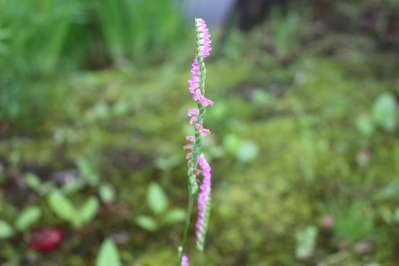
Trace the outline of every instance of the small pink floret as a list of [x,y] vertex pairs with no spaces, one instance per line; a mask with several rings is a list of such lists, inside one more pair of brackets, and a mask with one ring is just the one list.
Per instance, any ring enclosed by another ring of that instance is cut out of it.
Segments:
[[186,139],[187,141],[191,142],[195,142],[195,136],[187,136]]
[[185,253],[182,258],[182,262],[181,266],[189,266],[189,258]]
[[190,116],[199,115],[199,109],[195,108],[190,108],[187,113],[189,117]]
[[193,125],[197,122],[198,122],[198,117],[194,116],[190,118],[189,122],[192,126]]
[[195,128],[201,131],[203,129],[203,125],[198,123],[196,125],[195,123]]
[[201,134],[204,136],[209,136],[211,133],[212,132],[208,129],[204,128],[201,130]]
[[192,144],[187,144],[183,146],[183,150],[191,150],[193,146]]

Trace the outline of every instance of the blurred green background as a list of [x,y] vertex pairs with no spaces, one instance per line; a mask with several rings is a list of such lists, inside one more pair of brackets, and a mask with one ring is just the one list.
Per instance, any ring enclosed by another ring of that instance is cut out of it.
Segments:
[[[236,2],[223,22],[213,25],[214,53],[208,60],[208,95],[216,103],[207,113],[206,126],[214,132],[206,141],[206,150],[214,170],[213,206],[205,254],[190,253],[192,265],[271,266],[285,265],[352,266],[399,266],[399,142],[398,129],[399,69],[399,0],[318,1],[314,0],[249,0]],[[178,0],[28,0],[22,1],[0,0],[0,266],[29,265],[54,266],[112,265],[104,261],[113,257],[117,248],[122,265],[140,266],[177,265],[177,247],[181,238],[187,195],[186,164],[182,147],[191,128],[187,125],[185,111],[194,106],[186,89],[194,47],[194,32],[189,14],[212,18],[215,6],[211,3],[197,15],[196,4],[189,13]],[[62,237],[47,250],[40,245],[49,240],[43,229]]]

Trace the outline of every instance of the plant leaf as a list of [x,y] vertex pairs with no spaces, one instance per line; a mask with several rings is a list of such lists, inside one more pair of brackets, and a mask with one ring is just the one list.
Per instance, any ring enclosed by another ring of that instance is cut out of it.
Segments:
[[39,178],[35,175],[31,173],[28,173],[25,177],[25,181],[26,185],[28,185],[31,189],[36,191],[37,192],[41,193],[40,184],[41,186]]
[[79,212],[78,217],[79,215],[79,221],[80,225],[82,225],[88,222],[96,215],[98,208],[99,204],[97,198],[93,196],[92,196],[85,202],[83,206],[78,212]]
[[170,224],[179,222],[184,220],[185,216],[186,215],[184,210],[180,209],[173,209],[169,211],[168,211],[163,220],[164,222],[165,223]]
[[136,218],[136,224],[144,229],[148,230],[149,231],[154,231],[158,229],[158,225],[154,219],[148,216],[140,216]]
[[84,159],[80,159],[77,161],[77,165],[80,173],[85,180],[91,185],[96,185],[99,183],[99,179],[97,174],[93,166],[88,160]]
[[394,214],[394,218],[396,222],[399,222],[399,208],[397,208],[396,210],[395,208]]
[[223,142],[224,148],[229,152],[235,154],[237,153],[240,147],[242,141],[241,140],[238,136],[230,134],[225,137],[224,136]]
[[395,130],[397,121],[396,120],[396,101],[394,95],[388,92],[384,92],[386,93],[381,94],[376,100],[373,107],[373,117],[378,124],[383,128],[386,130],[391,132]]
[[236,155],[239,160],[243,162],[247,162],[252,160],[256,158],[258,154],[258,147],[256,143],[251,141],[244,141],[240,145]]
[[110,202],[114,201],[115,197],[115,192],[114,188],[110,185],[106,184],[102,184],[99,189],[99,193],[101,198],[104,202]]
[[11,237],[14,233],[14,231],[10,224],[2,220],[0,220],[0,239],[3,239]]
[[296,236],[297,241],[296,256],[299,258],[304,259],[309,257],[314,254],[313,253],[315,248],[318,231],[316,227],[314,226],[309,226],[304,229],[304,230],[297,233]]
[[356,126],[360,133],[366,136],[371,136],[374,131],[374,125],[373,121],[370,117],[363,115],[356,120]]
[[65,220],[73,223],[76,217],[77,212],[76,210],[68,198],[65,197],[62,193],[58,191],[54,191],[49,195],[48,200],[50,206],[55,213],[61,218]]
[[76,179],[69,181],[64,184],[62,188],[62,190],[66,195],[74,193],[78,191],[83,188],[85,184],[83,180],[81,179]]
[[17,229],[21,231],[25,231],[27,229],[39,219],[41,215],[41,210],[39,207],[33,206],[27,206],[21,213],[18,217],[15,224]]
[[97,266],[121,266],[121,264],[118,249],[114,242],[110,239],[106,239],[102,244],[97,258],[96,265]]
[[151,209],[155,214],[159,214],[163,212],[167,209],[168,204],[168,200],[165,194],[160,186],[156,183],[151,183],[149,186],[148,191],[147,198],[149,206]]

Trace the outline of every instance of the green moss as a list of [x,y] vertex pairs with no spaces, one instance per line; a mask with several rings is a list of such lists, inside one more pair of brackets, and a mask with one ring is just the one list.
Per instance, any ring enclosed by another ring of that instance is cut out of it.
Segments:
[[[380,247],[368,257],[386,262],[396,256],[394,251],[397,244],[390,236],[397,232],[382,220],[383,209],[392,214],[396,207],[395,197],[382,201],[372,196],[395,180],[398,171],[399,145],[395,135],[380,131],[366,139],[358,132],[355,121],[358,116],[368,112],[382,87],[392,89],[392,81],[381,81],[371,77],[361,80],[353,76],[353,71],[364,72],[363,67],[357,68],[339,60],[314,57],[305,58],[298,58],[294,65],[284,69],[275,62],[270,72],[244,59],[240,62],[218,61],[209,64],[209,94],[216,104],[208,112],[207,126],[215,132],[206,142],[214,171],[213,206],[209,236],[205,253],[199,254],[193,251],[190,255],[193,265],[249,265],[254,266],[295,265],[309,265],[335,259],[335,255],[345,254],[343,260],[347,265],[368,260],[353,252],[352,244],[341,244],[376,238]],[[23,176],[28,166],[43,166],[48,177],[57,171],[76,168],[75,161],[82,157],[95,163],[101,180],[114,186],[116,191],[116,202],[103,205],[96,221],[90,226],[91,242],[94,250],[98,239],[120,230],[129,234],[128,244],[121,246],[125,261],[134,266],[157,265],[175,265],[177,257],[175,246],[180,238],[181,224],[175,224],[150,233],[135,225],[136,216],[152,213],[145,203],[147,185],[151,182],[160,183],[169,197],[170,205],[183,208],[186,203],[186,165],[181,147],[187,132],[185,109],[194,106],[186,89],[189,72],[185,67],[160,66],[146,71],[132,69],[80,74],[67,80],[72,94],[62,106],[65,111],[47,124],[47,133],[39,136],[11,137],[0,146],[0,155],[7,163],[4,172],[8,179],[2,182],[16,187],[12,178],[16,171]],[[318,226],[321,231],[314,256],[305,260],[295,258],[296,233],[309,225]],[[80,245],[67,239],[68,250],[61,250],[57,258],[63,257],[72,265],[84,265],[96,250],[69,255],[65,251],[74,250]],[[247,160],[241,160],[233,144],[226,144],[228,137],[231,141],[250,143],[257,151]],[[361,233],[354,233],[357,205],[360,200],[368,210]],[[324,214],[332,215],[339,227],[324,229],[319,226],[319,217]],[[89,187],[71,196],[76,203],[84,194],[97,195],[96,188]],[[252,96],[256,89],[269,97],[267,103],[255,102]],[[46,209],[43,222],[57,223],[57,219]],[[359,164],[358,154],[365,151],[367,163]],[[276,94],[273,86],[284,82],[284,90]],[[7,219],[16,212],[12,209],[7,211]],[[31,201],[41,200],[34,196]]]
[[142,254],[138,254],[137,253],[136,258],[131,266],[143,266],[164,265],[177,265],[178,261],[177,250],[165,249],[151,249]]

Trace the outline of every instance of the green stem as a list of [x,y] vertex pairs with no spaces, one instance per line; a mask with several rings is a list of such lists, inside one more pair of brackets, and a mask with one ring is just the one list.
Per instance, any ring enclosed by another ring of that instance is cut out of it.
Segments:
[[196,178],[194,171],[197,167],[197,159],[199,155],[201,148],[200,134],[199,130],[195,129],[195,141],[192,152],[191,165],[188,170],[188,200],[187,211],[184,230],[183,233],[183,237],[179,256],[180,264],[182,261],[182,257],[185,252],[187,248],[188,235],[191,223],[191,219],[193,212],[194,203],[194,199],[197,194],[198,190],[198,186]]
[[200,88],[201,92],[205,97],[205,90],[206,72],[206,68],[204,60],[204,58],[200,56],[198,58],[198,62],[200,66],[201,77],[200,78]]
[[182,261],[182,257],[185,252],[186,248],[187,250],[187,245],[188,235],[191,223],[191,219],[193,211],[194,199],[194,194],[192,193],[190,185],[189,185],[188,189],[189,189],[187,212],[186,217],[185,226],[183,234],[183,238],[180,252],[179,257],[180,255],[180,265]]

